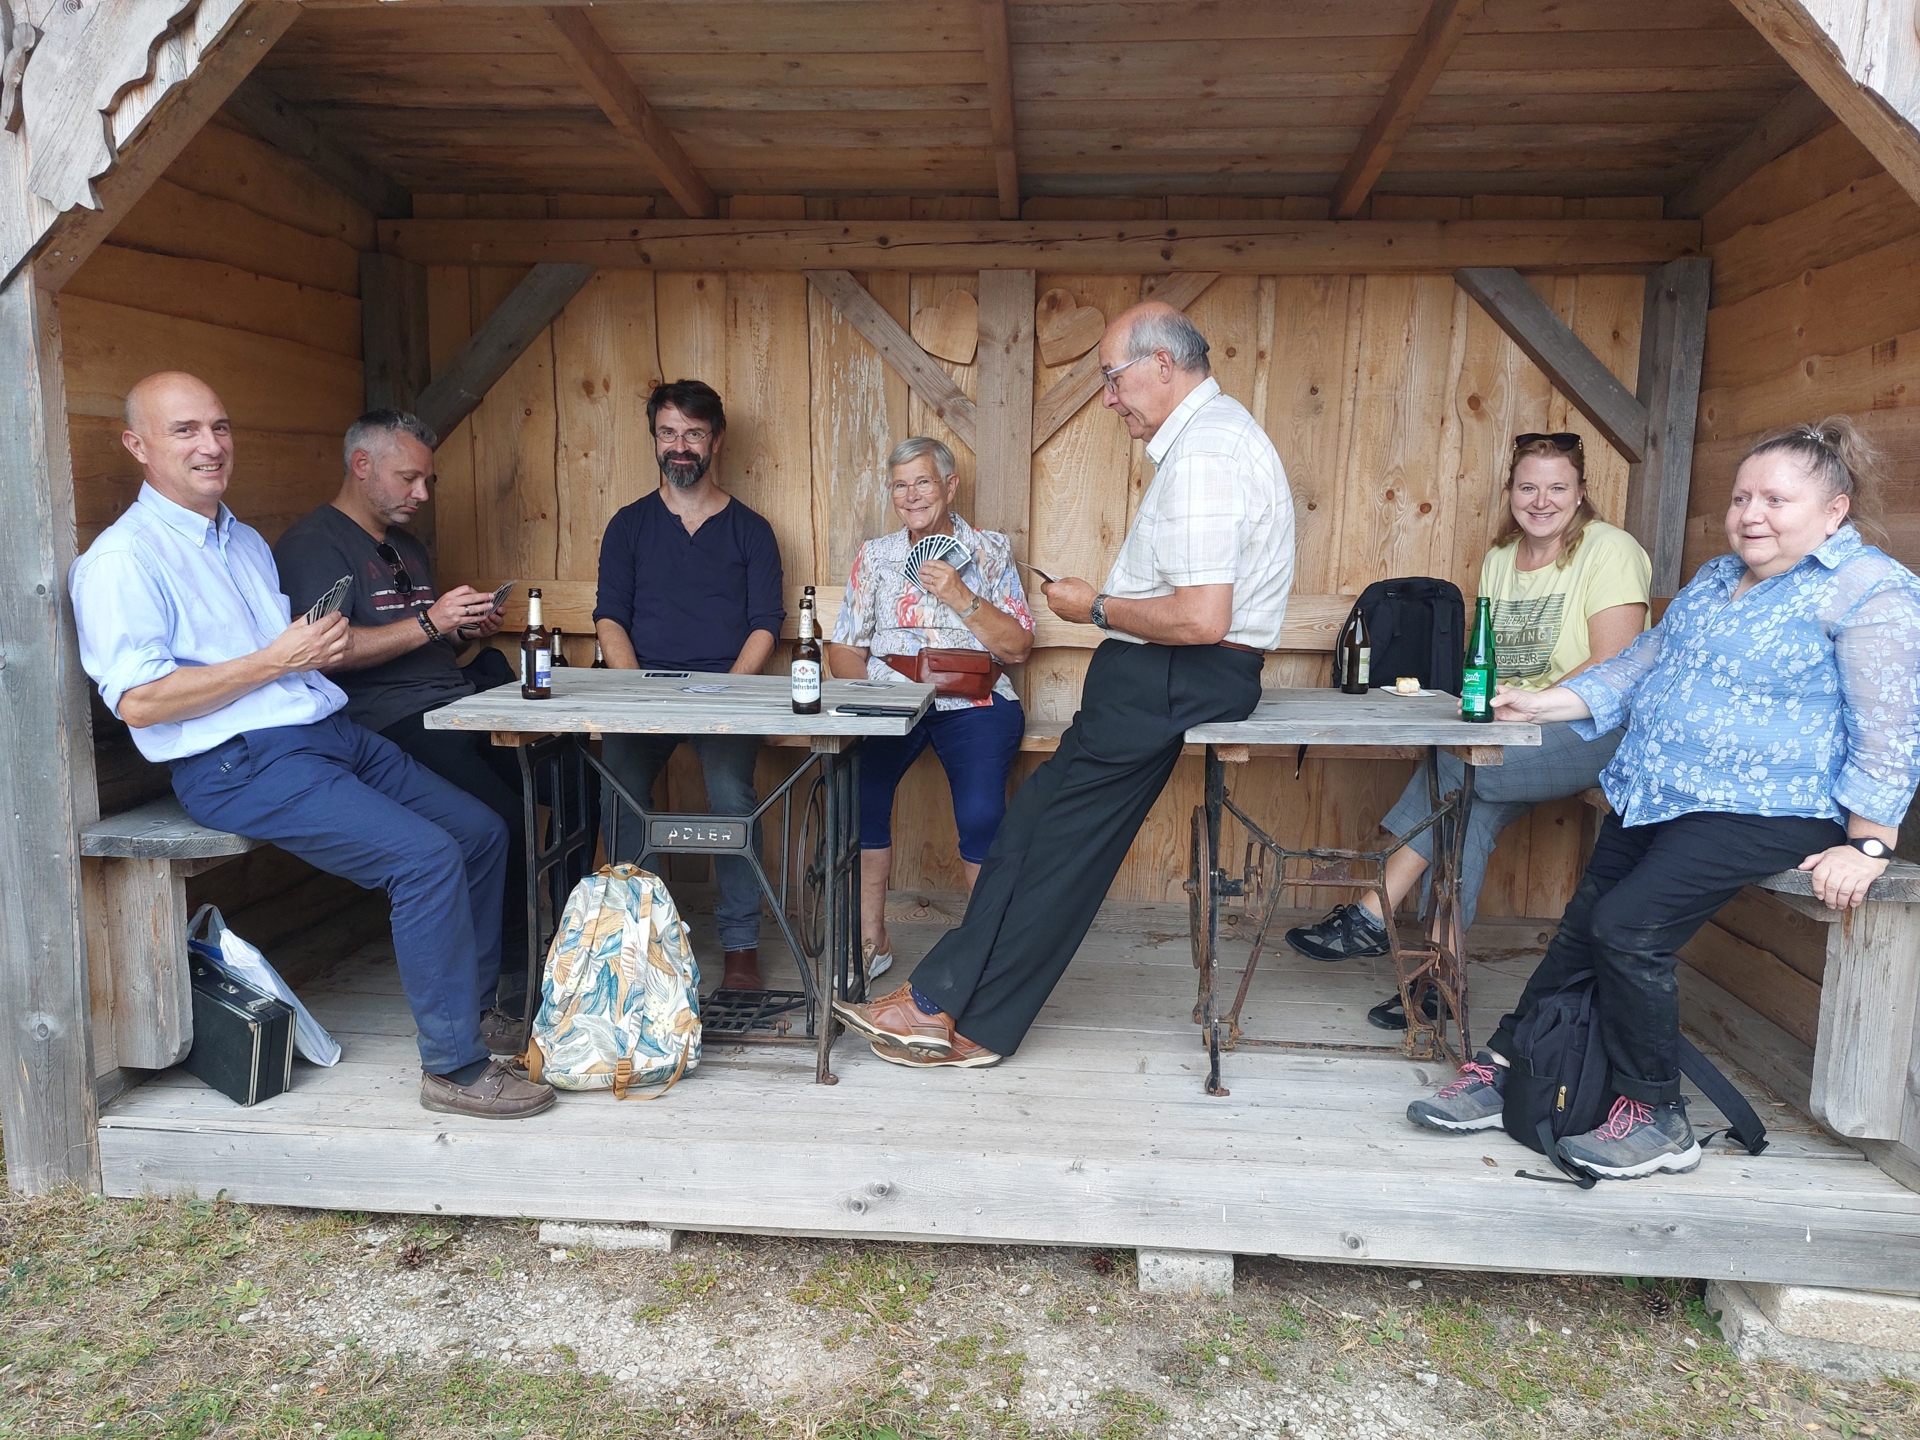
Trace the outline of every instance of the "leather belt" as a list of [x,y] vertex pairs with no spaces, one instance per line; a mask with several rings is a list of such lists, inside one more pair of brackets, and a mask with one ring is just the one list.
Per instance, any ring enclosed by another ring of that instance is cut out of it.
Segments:
[[1261,655],[1266,653],[1262,648],[1229,641],[1223,640],[1218,643],[1221,647]]

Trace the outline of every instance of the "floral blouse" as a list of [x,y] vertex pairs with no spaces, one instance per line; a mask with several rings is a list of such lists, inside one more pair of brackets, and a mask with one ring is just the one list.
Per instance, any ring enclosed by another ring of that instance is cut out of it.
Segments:
[[[831,637],[832,643],[869,649],[868,674],[871,680],[893,682],[905,679],[881,657],[914,655],[924,649],[986,649],[950,607],[906,581],[905,566],[911,542],[905,528],[862,544]],[[973,560],[959,571],[964,583],[986,603],[1010,614],[1030,633],[1035,626],[1004,534],[976,530],[956,514],[951,516],[954,537],[973,554]],[[935,700],[936,709],[950,711],[993,703],[942,696]],[[1004,673],[996,684],[994,693],[1012,701],[1018,696]]]
[[1900,825],[1920,777],[1920,579],[1846,525],[1788,571],[1757,583],[1736,601],[1732,597],[1747,568],[1738,555],[1724,555],[1704,564],[1657,625],[1616,656],[1564,682],[1589,705],[1592,719],[1574,722],[1575,732],[1590,740],[1628,720],[1626,736],[1600,779],[1609,802],[1627,826],[1654,823],[1696,811],[1841,819],[1843,811],[1888,826]]

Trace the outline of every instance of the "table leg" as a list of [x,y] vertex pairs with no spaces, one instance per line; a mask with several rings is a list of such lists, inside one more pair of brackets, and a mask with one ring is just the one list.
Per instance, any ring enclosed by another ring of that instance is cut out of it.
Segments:
[[1206,1094],[1223,1098],[1231,1093],[1220,1081],[1220,1039],[1217,1018],[1217,975],[1219,903],[1224,875],[1219,866],[1220,837],[1224,802],[1224,764],[1213,745],[1205,748],[1205,779],[1204,800],[1206,844],[1201,867],[1205,889],[1204,918],[1202,1017],[1209,1058],[1209,1072],[1205,1088]]
[[825,752],[821,757],[825,794],[825,846],[827,855],[825,944],[813,959],[816,1057],[816,1084],[837,1084],[831,1069],[831,1051],[841,1029],[832,1009],[833,998],[852,992],[851,954],[857,953],[859,865],[857,842],[857,745],[842,753]]

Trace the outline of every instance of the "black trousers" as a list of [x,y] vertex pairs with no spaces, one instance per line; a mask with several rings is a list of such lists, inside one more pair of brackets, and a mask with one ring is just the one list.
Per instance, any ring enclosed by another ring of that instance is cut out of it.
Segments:
[[1681,1099],[1676,952],[1745,885],[1800,864],[1805,858],[1845,841],[1845,829],[1836,820],[1696,812],[1667,821],[1627,828],[1613,815],[1604,820],[1590,863],[1515,1011],[1504,1018],[1487,1047],[1502,1056],[1512,1056],[1514,1027],[1546,996],[1561,989],[1569,976],[1588,969],[1595,971],[1603,1041],[1619,1093],[1652,1105]]
[[1189,726],[1246,718],[1259,701],[1261,656],[1220,646],[1168,646],[1108,640],[1097,649],[1088,668],[1080,710],[1051,758],[1016,793],[979,873],[962,925],[944,936],[913,973],[913,987],[948,1013],[963,1037],[1002,1055],[1015,1051],[1079,946],[1141,825],[1172,772]]

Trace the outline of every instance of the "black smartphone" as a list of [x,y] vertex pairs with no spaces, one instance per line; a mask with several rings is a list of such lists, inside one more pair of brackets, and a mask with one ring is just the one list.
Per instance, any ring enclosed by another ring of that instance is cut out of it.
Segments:
[[919,713],[918,707],[892,706],[867,703],[849,703],[835,706],[833,712],[837,715],[877,718],[909,718]]
[[691,672],[677,671],[642,671],[642,678],[670,679],[689,678]]

